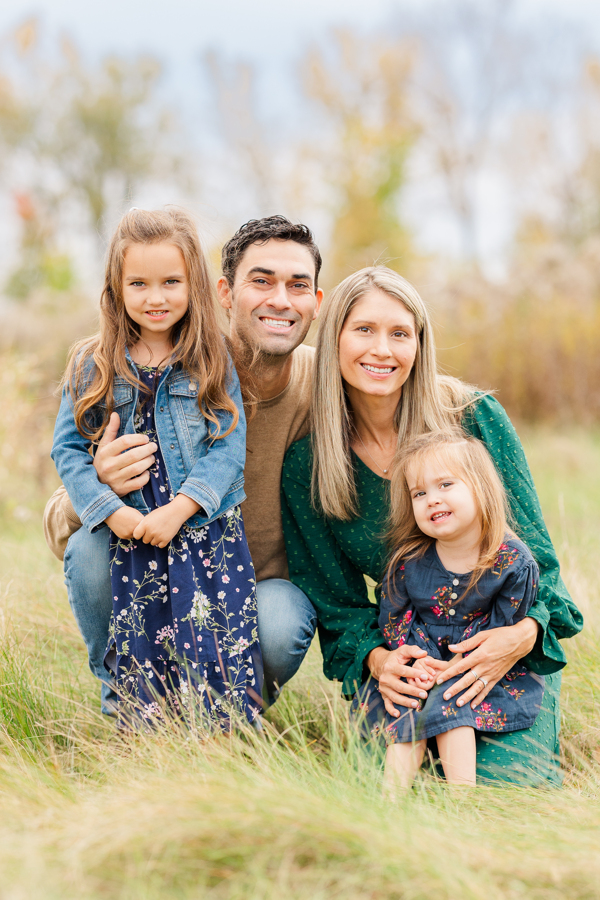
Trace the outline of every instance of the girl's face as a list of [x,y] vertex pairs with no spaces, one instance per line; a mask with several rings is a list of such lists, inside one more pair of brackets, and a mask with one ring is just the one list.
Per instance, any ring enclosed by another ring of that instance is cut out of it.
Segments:
[[166,242],[148,244],[131,244],[126,251],[123,264],[122,287],[124,305],[129,316],[140,328],[140,338],[146,342],[169,341],[174,326],[185,314],[188,308],[188,281],[185,263],[182,252],[176,245]]
[[407,481],[416,522],[420,530],[428,536],[446,543],[476,543],[481,537],[481,515],[471,486],[463,479],[452,472],[457,469],[440,454],[429,453],[418,465],[409,466],[407,472]]
[[350,311],[341,331],[339,341],[339,357],[340,371],[351,396],[353,392],[380,397],[393,397],[398,403],[403,385],[409,376],[413,366],[417,350],[417,334],[414,316],[400,301],[377,289],[373,289],[361,297]]

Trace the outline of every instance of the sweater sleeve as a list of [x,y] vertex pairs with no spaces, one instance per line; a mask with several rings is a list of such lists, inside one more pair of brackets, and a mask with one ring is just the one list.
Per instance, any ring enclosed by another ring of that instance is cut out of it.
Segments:
[[286,455],[282,475],[282,519],[291,580],[306,594],[317,612],[324,673],[327,678],[341,681],[343,694],[350,698],[367,677],[365,658],[371,650],[385,643],[378,625],[378,607],[370,602],[363,574],[342,551],[326,519],[315,511],[311,503],[310,492],[312,461],[309,437],[291,446]]
[[531,653],[523,660],[523,664],[540,675],[552,674],[566,666],[566,658],[559,641],[577,634],[583,627],[582,615],[572,600],[561,578],[558,560],[547,530],[529,467],[519,438],[505,411],[498,401],[488,395],[480,398],[464,414],[463,427],[486,445],[507,491],[513,526],[519,538],[527,545],[539,567],[540,577],[538,593],[527,615],[535,619],[541,627],[538,639]]

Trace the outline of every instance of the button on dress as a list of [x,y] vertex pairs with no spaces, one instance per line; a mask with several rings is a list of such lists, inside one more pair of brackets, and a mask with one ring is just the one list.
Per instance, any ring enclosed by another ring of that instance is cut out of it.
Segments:
[[[262,660],[258,642],[255,575],[238,506],[202,528],[183,527],[165,549],[135,540],[123,540],[111,533],[110,561],[113,608],[105,666],[115,675],[120,698],[132,701],[142,719],[161,719],[165,704],[173,714],[185,714],[193,694],[211,721],[219,728],[229,728],[233,711],[254,722],[262,707]],[[147,390],[141,393],[134,422],[136,433],[143,433],[158,444],[154,415],[155,389],[159,376],[158,369],[138,366],[139,375]],[[151,510],[166,505],[173,497],[159,444],[148,482],[143,488],[144,499]]]
[[[511,625],[524,618],[534,602],[539,578],[538,568],[528,548],[516,538],[507,537],[499,550],[493,567],[485,572],[474,588],[467,590],[471,574],[456,574],[445,569],[432,543],[420,559],[412,559],[399,566],[382,593],[379,623],[387,644],[392,650],[406,644],[423,648],[433,659],[450,660],[454,655],[448,648],[484,630]],[[369,682],[354,706],[362,709],[373,735],[382,732],[387,743],[406,742],[428,738],[461,726],[469,726],[479,732],[509,732],[531,727],[540,711],[544,692],[544,679],[517,663],[492,689],[475,710],[467,703],[460,708],[456,702],[460,695],[445,702],[443,695],[462,675],[432,688],[418,711],[398,707],[401,714],[397,720],[386,712],[376,684]]]

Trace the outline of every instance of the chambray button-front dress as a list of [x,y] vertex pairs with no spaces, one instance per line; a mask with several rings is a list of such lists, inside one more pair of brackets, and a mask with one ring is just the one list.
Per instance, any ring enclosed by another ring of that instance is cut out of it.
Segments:
[[[454,655],[447,647],[465,640],[480,631],[512,624],[524,618],[534,601],[539,577],[537,566],[527,547],[517,539],[508,537],[499,549],[494,565],[464,597],[471,575],[448,572],[441,562],[433,543],[422,557],[400,566],[382,596],[379,623],[388,646],[393,650],[404,644],[416,645],[436,659],[449,660]],[[517,664],[493,688],[482,703],[473,711],[469,703],[461,707],[456,704],[457,697],[445,702],[443,695],[461,676],[432,688],[419,710],[399,709],[402,715],[396,720],[386,712],[376,682],[369,683],[354,708],[360,707],[373,734],[382,732],[387,743],[406,742],[427,738],[461,726],[469,726],[480,732],[509,732],[531,727],[540,710],[544,691],[544,678]]]
[[[133,700],[143,719],[160,719],[165,699],[174,713],[184,713],[193,691],[208,715],[218,727],[228,727],[233,709],[253,721],[262,709],[262,660],[258,642],[255,573],[246,540],[239,506],[199,530],[184,526],[167,547],[162,549],[139,541],[122,540],[111,533],[111,577],[113,609],[105,666],[116,676],[120,698]],[[141,392],[134,423],[137,433],[143,433],[158,444],[154,418],[155,390],[160,372],[152,367],[137,367],[147,393]],[[151,510],[167,504],[173,497],[159,445],[148,483],[143,488],[144,499]]]

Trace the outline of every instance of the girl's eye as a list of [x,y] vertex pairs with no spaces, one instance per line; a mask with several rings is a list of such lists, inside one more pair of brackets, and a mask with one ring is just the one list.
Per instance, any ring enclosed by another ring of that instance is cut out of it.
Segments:
[[452,486],[453,483],[450,481],[446,482],[441,483],[441,487],[448,487]]
[[140,281],[136,281],[136,282],[131,283],[131,286],[135,286],[136,287],[140,286],[144,286],[144,282]]
[[165,282],[168,284],[177,284],[179,283],[179,279],[169,279]]
[[418,491],[413,494],[413,499],[416,499],[425,495],[423,491]]
[[366,326],[359,326],[357,330],[360,332],[364,333],[368,333],[369,332],[369,328]]

